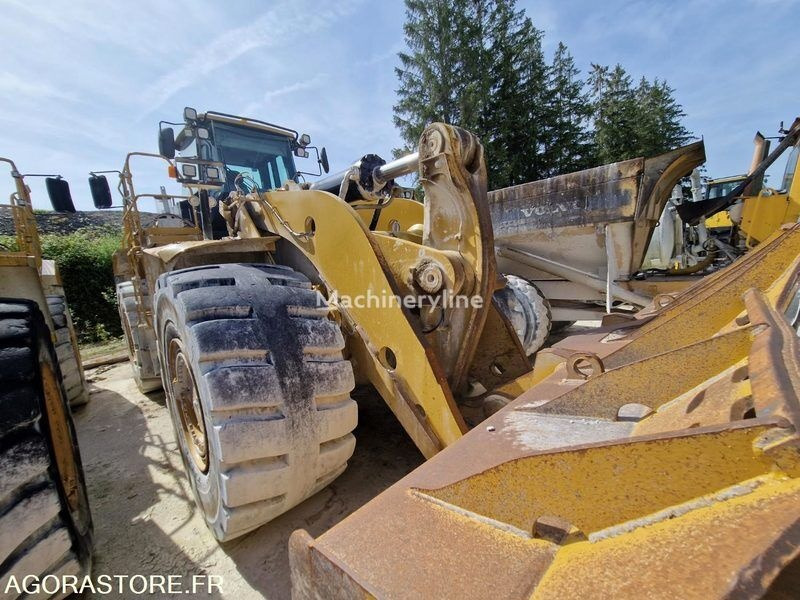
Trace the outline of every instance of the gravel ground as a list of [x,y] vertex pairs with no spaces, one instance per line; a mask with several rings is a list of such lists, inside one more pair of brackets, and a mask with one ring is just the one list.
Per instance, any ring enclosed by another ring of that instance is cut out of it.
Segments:
[[[127,363],[87,371],[91,392],[90,404],[76,412],[75,417],[95,527],[95,559],[93,575],[180,575],[183,587],[189,586],[194,575],[214,575],[222,578],[221,590],[195,596],[202,598],[289,598],[290,582],[287,548],[288,537],[294,529],[305,528],[315,538],[420,464],[423,459],[380,398],[373,394],[359,394],[359,425],[356,431],[357,447],[346,472],[329,487],[253,533],[220,546],[206,528],[193,503],[162,392],[143,396],[136,388]],[[120,597],[141,597],[129,592]],[[150,597],[172,597],[158,593]]]

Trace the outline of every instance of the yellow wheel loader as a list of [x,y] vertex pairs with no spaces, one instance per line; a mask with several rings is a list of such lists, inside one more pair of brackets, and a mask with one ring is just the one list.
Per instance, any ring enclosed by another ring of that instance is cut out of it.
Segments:
[[[92,526],[83,472],[69,405],[85,403],[87,394],[75,337],[57,271],[52,261],[43,261],[28,188],[21,173],[10,159],[0,158],[10,168],[15,190],[10,197],[17,238],[17,249],[0,249],[0,574],[5,598],[23,597],[25,576],[82,576],[89,574],[91,564]],[[72,205],[66,181],[54,178],[47,184],[55,207]]]
[[[308,138],[286,128],[224,114],[186,109],[184,125],[177,135],[162,127],[160,155],[150,155],[191,191],[184,198],[152,193],[165,211],[150,223],[143,223],[131,165],[142,156],[129,155],[119,176],[125,211],[123,247],[114,262],[135,377],[146,390],[160,377],[195,498],[214,534],[221,540],[232,539],[260,526],[320,490],[343,472],[354,449],[357,408],[349,393],[357,383],[369,383],[377,389],[422,453],[428,458],[457,440],[498,405],[484,400],[495,390],[531,368],[518,336],[500,305],[513,301],[494,296],[505,285],[495,266],[482,146],[471,133],[439,123],[428,127],[421,139],[418,157],[387,163],[368,155],[337,181],[345,198],[303,183],[293,159],[315,149]],[[408,197],[393,179],[418,169],[427,200],[423,205]],[[112,206],[110,188],[103,174],[94,173],[90,182],[97,207]],[[215,203],[224,220],[226,237],[216,240],[210,215]],[[325,167],[325,149],[317,160]]]
[[[685,223],[696,224],[705,219],[705,227],[735,227],[736,235],[732,243],[739,251],[749,250],[769,237],[784,223],[797,221],[800,216],[800,177],[796,177],[800,160],[800,118],[796,118],[789,129],[784,129],[781,122],[779,141],[774,150],[770,153],[770,142],[759,131],[754,138],[754,154],[749,173],[745,175],[708,181],[706,198],[701,201],[684,203],[677,208],[678,215]],[[787,155],[783,175],[775,188],[764,186],[764,174],[783,154]]]

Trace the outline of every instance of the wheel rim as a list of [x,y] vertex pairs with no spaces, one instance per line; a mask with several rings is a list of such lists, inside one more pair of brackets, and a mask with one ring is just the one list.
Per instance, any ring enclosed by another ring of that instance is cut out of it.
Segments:
[[180,423],[180,428],[191,458],[197,469],[204,473],[208,471],[208,447],[203,409],[199,397],[190,365],[179,340],[174,339],[170,342],[168,364],[172,395]]
[[50,435],[55,455],[58,472],[70,512],[75,512],[78,508],[80,500],[79,487],[79,472],[73,456],[72,442],[66,409],[58,379],[49,363],[41,363],[41,369],[42,381]]
[[[127,316],[124,312],[120,312],[120,319],[123,327],[123,331],[127,347],[128,354],[130,363],[135,365],[135,351],[134,346],[132,340],[132,331],[128,322]],[[121,298],[119,302],[122,302]]]

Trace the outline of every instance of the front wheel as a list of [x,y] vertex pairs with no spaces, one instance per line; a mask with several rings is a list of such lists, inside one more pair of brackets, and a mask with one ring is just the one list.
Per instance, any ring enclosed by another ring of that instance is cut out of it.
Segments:
[[327,318],[327,304],[303,276],[283,266],[230,264],[192,268],[165,274],[159,280],[155,300],[162,379],[175,431],[196,501],[215,536],[222,541],[235,538],[261,526],[320,490],[343,472],[356,444],[352,431],[357,424],[357,406],[350,396],[355,381],[350,363],[343,358],[344,339],[338,326]]

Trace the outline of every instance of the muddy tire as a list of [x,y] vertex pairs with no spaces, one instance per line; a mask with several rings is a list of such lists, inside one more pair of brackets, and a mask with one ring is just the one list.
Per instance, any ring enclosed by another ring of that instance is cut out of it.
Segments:
[[0,580],[7,599],[21,596],[11,584],[12,577],[21,584],[24,576],[69,575],[80,577],[89,574],[91,562],[92,525],[77,441],[48,328],[37,303],[29,301],[0,299]]
[[65,297],[61,295],[51,295],[46,298],[54,329],[55,343],[55,349],[67,398],[70,406],[75,407],[87,404],[89,396],[81,363],[77,354],[78,350],[72,339],[71,326],[71,320],[67,306]]
[[[117,296],[119,315],[126,341],[126,346],[130,364],[136,384],[141,392],[148,393],[162,388],[154,331],[146,327],[140,327],[139,311],[137,311],[134,284],[131,280],[117,284]],[[149,308],[149,294],[145,284],[141,284],[145,307]]]
[[513,326],[527,355],[533,355],[544,346],[551,329],[552,319],[549,302],[535,285],[522,278],[511,275],[506,275],[506,287],[495,292],[501,309]]
[[161,276],[155,299],[162,377],[183,460],[198,504],[215,536],[222,541],[238,537],[273,519],[329,484],[344,470],[356,444],[352,432],[357,422],[357,405],[349,396],[354,386],[353,367],[343,357],[344,340],[338,325],[327,318],[328,305],[305,277],[288,268],[274,265],[231,264],[190,268]]

